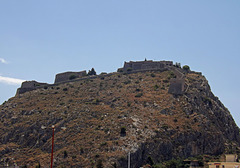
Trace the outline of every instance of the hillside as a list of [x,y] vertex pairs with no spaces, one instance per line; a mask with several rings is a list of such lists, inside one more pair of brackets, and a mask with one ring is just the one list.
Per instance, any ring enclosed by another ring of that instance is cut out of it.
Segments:
[[[0,106],[0,165],[7,161],[10,165],[14,164],[35,167],[40,163],[42,167],[50,165],[51,142],[51,126],[55,125],[54,167],[95,167],[101,163],[106,167],[127,167],[127,154],[131,152],[131,161],[132,167],[139,167],[149,162],[149,157],[155,163],[179,157],[184,158],[206,155],[218,156],[224,153],[238,152],[238,147],[240,142],[239,129],[236,125],[230,113],[212,92],[205,77],[198,73],[184,71],[180,68],[175,67],[171,69],[128,73],[114,73],[110,75],[99,75],[94,78],[74,81],[45,87],[17,95]],[[168,92],[171,79],[178,76],[174,69],[184,72],[185,84],[184,93],[175,95]]]

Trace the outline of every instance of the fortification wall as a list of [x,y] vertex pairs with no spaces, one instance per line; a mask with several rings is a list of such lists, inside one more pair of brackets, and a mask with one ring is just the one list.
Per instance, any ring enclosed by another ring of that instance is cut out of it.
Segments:
[[170,80],[170,84],[168,92],[169,93],[176,95],[180,95],[184,93],[184,91],[185,79],[183,78],[179,79],[181,78],[175,78]]
[[47,85],[47,83],[42,83],[35,81],[26,81],[22,83],[21,88],[35,88],[41,86]]
[[86,71],[82,71],[80,72],[66,72],[57,74],[55,78],[55,82],[53,83],[59,83],[65,81],[69,81],[74,79],[83,77],[87,75]]
[[174,65],[172,61],[155,61],[149,60],[151,61],[143,61],[135,62],[129,61],[131,62],[126,62],[124,63],[124,67],[119,69],[120,70],[122,70],[124,72],[131,71],[148,70],[154,70],[166,68],[166,67]]
[[46,83],[42,83],[35,81],[26,81],[22,83],[21,87],[17,89],[17,93],[15,94],[20,94],[30,91],[43,87],[49,85]]

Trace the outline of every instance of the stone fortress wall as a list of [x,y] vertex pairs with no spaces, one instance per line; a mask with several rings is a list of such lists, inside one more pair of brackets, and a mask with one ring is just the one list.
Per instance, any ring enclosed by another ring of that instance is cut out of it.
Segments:
[[98,75],[88,76],[87,75],[86,71],[74,72],[67,72],[56,74],[55,80],[54,84],[40,83],[36,81],[27,81],[23,82],[20,88],[18,88],[16,95],[25,93],[26,92],[50,86],[58,85],[58,84],[82,80],[95,78],[105,76],[111,76],[112,74],[121,73],[121,72],[126,73],[133,73],[149,71],[162,71],[169,70],[173,71],[176,76],[177,77],[170,80],[170,84],[168,92],[172,94],[179,95],[183,94],[184,92],[185,81],[184,77],[185,77],[183,70],[174,66],[172,61],[158,61],[146,60],[144,61],[135,61],[125,62],[123,67],[118,69],[118,72],[111,73],[102,75]]
[[17,89],[17,93],[15,94],[20,94],[30,91],[40,88],[44,87],[45,86],[49,84],[45,83],[42,83],[32,80],[34,81],[24,81],[21,86],[21,87]]
[[83,71],[79,72],[66,72],[57,74],[55,78],[55,82],[54,82],[55,84],[58,83],[65,81],[71,80],[79,78],[81,78],[87,75],[86,71]]
[[171,61],[158,61],[147,60],[143,61],[139,61],[133,62],[134,61],[126,62],[125,61],[124,66],[123,68],[119,68],[118,71],[119,72],[137,71],[148,70],[158,70],[163,69],[169,66],[173,66],[173,62]]
[[170,84],[168,92],[169,93],[176,95],[182,95],[184,93],[185,85],[185,79],[183,78],[175,78],[174,80],[174,78],[170,80]]

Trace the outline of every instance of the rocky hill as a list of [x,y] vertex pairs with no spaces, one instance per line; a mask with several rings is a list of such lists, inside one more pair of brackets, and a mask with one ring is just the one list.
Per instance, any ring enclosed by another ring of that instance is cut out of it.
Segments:
[[[213,156],[218,156],[224,153],[237,153],[240,140],[239,129],[236,125],[230,113],[212,92],[205,77],[198,73],[187,71],[174,66],[167,69],[148,71],[114,73],[110,75],[100,75],[90,78],[54,85],[50,85],[17,95],[0,106],[0,166],[7,163],[11,165],[15,164],[27,167],[49,167],[50,163],[52,127],[55,124],[54,167],[127,167],[127,154],[131,153],[131,167],[140,167],[147,164],[155,164],[175,158],[186,158],[206,155]],[[179,72],[183,73],[184,83],[183,93],[175,94],[169,92],[173,78],[179,77]]]

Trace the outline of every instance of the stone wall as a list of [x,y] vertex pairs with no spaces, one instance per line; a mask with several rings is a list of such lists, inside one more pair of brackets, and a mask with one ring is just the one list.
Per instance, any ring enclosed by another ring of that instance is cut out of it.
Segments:
[[175,78],[170,80],[170,84],[168,92],[169,93],[177,95],[180,95],[184,93],[184,88],[185,82],[184,78]]
[[156,70],[160,69],[159,70],[173,65],[173,62],[171,61],[154,61],[151,60],[147,61],[140,61],[132,62],[134,61],[126,62],[125,61],[124,66],[123,68],[119,68],[118,72],[119,71],[128,72],[128,71],[132,71],[149,70]]
[[83,77],[87,75],[86,71],[83,71],[79,72],[66,72],[57,74],[55,78],[55,83],[54,81],[55,85],[57,83],[59,83],[72,80],[75,79]]
[[35,81],[26,81],[22,83],[21,87],[17,89],[17,93],[15,94],[20,94],[30,91],[35,90],[35,89],[43,87],[49,85],[46,83],[42,83]]

